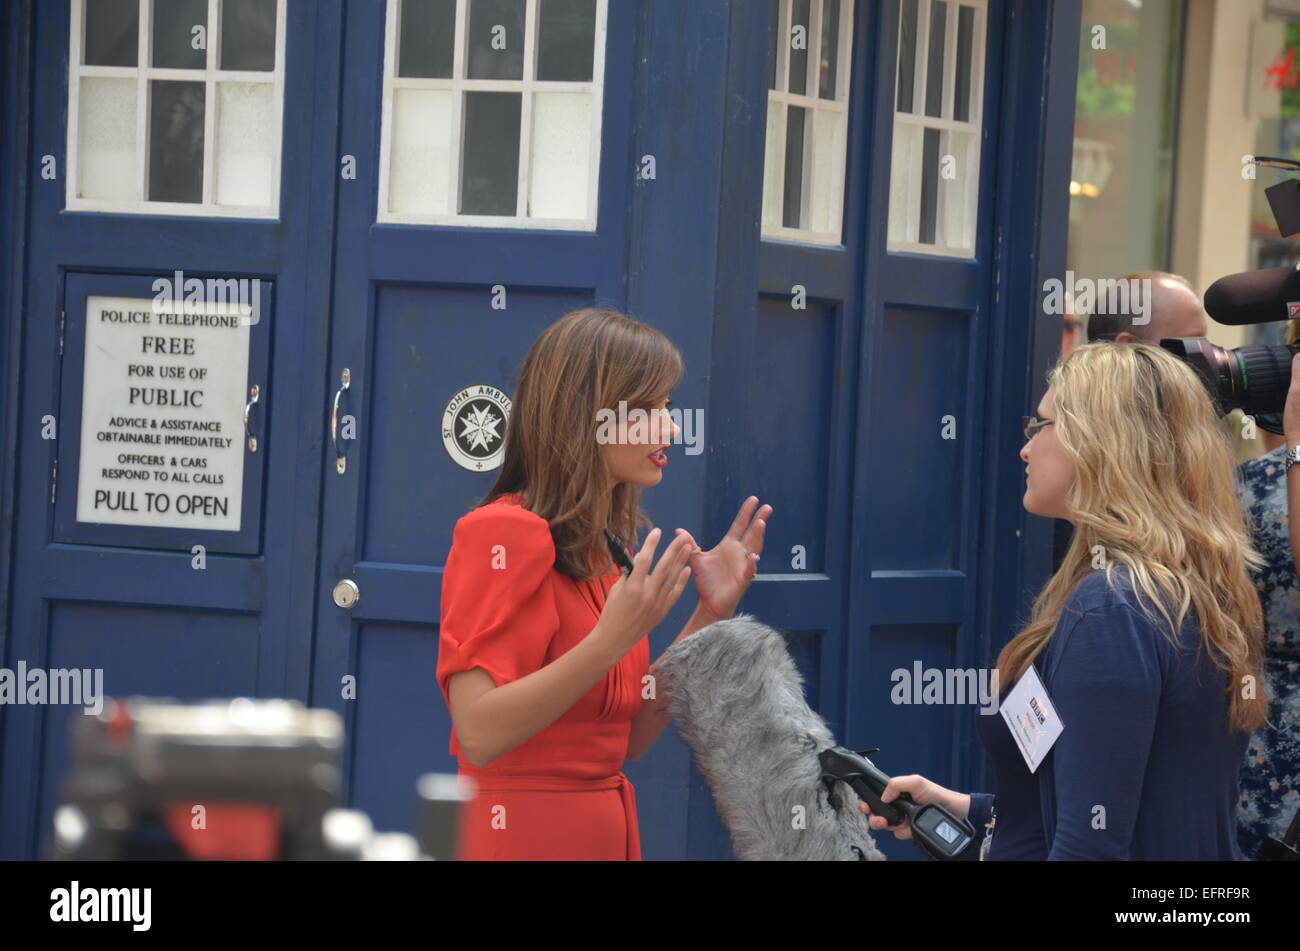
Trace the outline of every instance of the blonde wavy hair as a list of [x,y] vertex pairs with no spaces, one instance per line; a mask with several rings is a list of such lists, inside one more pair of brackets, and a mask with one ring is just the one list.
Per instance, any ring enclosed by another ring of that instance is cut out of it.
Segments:
[[[1228,730],[1255,730],[1268,716],[1262,678],[1263,626],[1261,603],[1247,571],[1261,564],[1236,498],[1231,454],[1203,384],[1189,367],[1164,350],[1143,344],[1096,343],[1079,347],[1052,371],[1055,434],[1076,469],[1067,499],[1076,529],[1062,564],[1037,597],[1028,624],[999,652],[999,682],[1013,684],[1046,646],[1073,590],[1091,571],[1096,545],[1104,552],[1107,581],[1114,587],[1114,568],[1127,567],[1142,611],[1175,643],[1180,626],[1190,610],[1200,622],[1202,645],[1217,666],[1228,672]],[[1257,697],[1243,697],[1247,676],[1254,677]]]

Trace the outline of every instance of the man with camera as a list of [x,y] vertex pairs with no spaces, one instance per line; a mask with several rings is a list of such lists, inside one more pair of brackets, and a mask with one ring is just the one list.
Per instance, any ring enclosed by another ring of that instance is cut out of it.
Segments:
[[1145,321],[1135,321],[1132,307],[1125,313],[1098,312],[1087,317],[1087,337],[1090,342],[1107,341],[1118,343],[1146,343],[1158,347],[1160,339],[1205,337],[1208,331],[1207,314],[1190,282],[1179,275],[1158,271],[1141,271],[1124,275],[1118,281],[1131,286],[1136,282],[1143,288],[1150,288],[1149,300],[1143,300]]

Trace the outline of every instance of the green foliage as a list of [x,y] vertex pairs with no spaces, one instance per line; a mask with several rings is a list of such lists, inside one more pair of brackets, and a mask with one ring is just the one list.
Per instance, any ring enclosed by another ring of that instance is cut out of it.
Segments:
[[[1283,117],[1289,117],[1300,116],[1300,83],[1294,78],[1300,70],[1300,58],[1298,58],[1291,77],[1285,77],[1282,87],[1281,113]],[[1300,22],[1287,22],[1285,32],[1285,48],[1295,50],[1300,54]],[[1284,60],[1285,49],[1279,53]]]
[[[1076,99],[1076,114],[1077,118],[1131,117],[1135,114],[1137,91],[1134,75],[1129,74],[1130,58],[1144,55],[1138,50],[1136,21],[1105,23],[1106,31],[1106,50],[1093,50],[1093,26],[1085,22],[1080,35],[1079,70]],[[1103,75],[1098,68],[1099,63],[1105,71],[1107,62],[1111,63],[1109,75]]]

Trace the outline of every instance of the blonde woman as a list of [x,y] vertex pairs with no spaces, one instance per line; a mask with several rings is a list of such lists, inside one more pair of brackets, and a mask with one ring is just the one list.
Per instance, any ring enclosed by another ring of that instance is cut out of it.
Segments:
[[[1065,728],[1032,772],[1001,715],[978,716],[978,730],[996,774],[996,794],[955,792],[916,775],[893,778],[881,798],[888,802],[904,791],[921,803],[937,801],[983,830],[997,807],[989,859],[1240,860],[1236,831],[1237,773],[1250,731],[1262,724],[1267,709],[1261,682],[1262,616],[1247,567],[1258,563],[1234,494],[1233,468],[1207,393],[1191,369],[1163,350],[1140,344],[1120,347],[1107,343],[1082,346],[1054,370],[1036,418],[1026,419],[1026,509],[1035,515],[1068,519],[1076,528],[1063,564],[1037,597],[1028,625],[1002,649],[997,664],[1003,695],[1024,676],[1037,676]],[[906,822],[893,830],[900,839],[911,836]],[[871,816],[872,828],[886,829],[883,818]]]

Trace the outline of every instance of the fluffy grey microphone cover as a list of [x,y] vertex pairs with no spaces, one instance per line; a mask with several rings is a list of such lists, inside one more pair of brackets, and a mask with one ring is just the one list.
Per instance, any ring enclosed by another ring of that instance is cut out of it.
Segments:
[[741,860],[858,860],[857,847],[867,860],[882,860],[853,790],[843,782],[835,785],[843,804],[837,813],[829,805],[817,753],[837,744],[825,722],[805,702],[802,679],[779,632],[745,615],[707,626],[669,648],[657,665],[660,681],[668,693],[668,707],[711,790],[719,814],[731,834],[735,854]]

